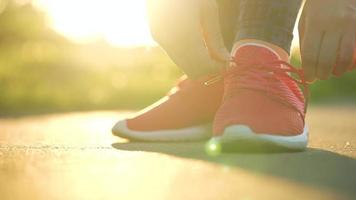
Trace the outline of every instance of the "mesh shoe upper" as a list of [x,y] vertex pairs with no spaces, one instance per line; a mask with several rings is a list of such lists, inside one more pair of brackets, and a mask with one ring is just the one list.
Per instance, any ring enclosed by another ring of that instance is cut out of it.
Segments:
[[264,47],[250,45],[241,47],[234,53],[234,64],[227,70],[224,81],[225,89],[223,102],[216,115],[214,122],[214,133],[218,135],[223,133],[225,128],[231,125],[247,125],[256,133],[264,133],[278,135],[296,135],[302,133],[304,128],[304,120],[305,100],[302,92],[294,79],[290,76],[288,72],[295,72],[302,76],[302,73],[285,62],[281,61],[276,53]]
[[127,120],[127,125],[129,129],[140,131],[168,130],[184,128],[200,125],[206,123],[212,122],[215,114],[219,106],[220,106],[223,94],[223,81],[218,81],[210,85],[205,85],[204,83],[213,77],[206,77],[196,80],[190,79],[184,76],[180,80],[176,87],[169,92],[167,96],[145,109],[141,111],[134,117]]

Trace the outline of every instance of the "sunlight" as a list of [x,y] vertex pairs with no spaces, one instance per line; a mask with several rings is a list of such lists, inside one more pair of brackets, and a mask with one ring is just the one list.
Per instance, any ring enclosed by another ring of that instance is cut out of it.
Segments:
[[[84,43],[102,39],[115,46],[124,47],[147,46],[155,46],[156,44],[151,37],[146,17],[145,0],[94,0],[90,1],[82,0],[34,0],[34,5],[45,12],[49,18],[50,26],[59,33],[76,42]],[[293,45],[294,47],[298,46],[298,40],[296,36]],[[295,28],[294,34],[297,36],[298,34]]]
[[155,44],[150,35],[146,17],[145,0],[94,0],[90,1],[82,0],[35,0],[35,6],[43,10],[48,14],[51,27],[59,33],[76,42],[89,42],[100,39],[103,39],[115,46],[125,47],[146,46],[154,46]]

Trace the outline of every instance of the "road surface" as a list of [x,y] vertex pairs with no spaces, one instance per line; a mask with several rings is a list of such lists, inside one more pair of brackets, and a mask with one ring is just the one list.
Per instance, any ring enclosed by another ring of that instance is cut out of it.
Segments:
[[5,200],[30,199],[28,200],[69,199],[88,200],[92,199],[183,200],[214,200],[237,199],[245,200],[268,199],[356,199],[356,107],[325,107],[311,107],[308,114],[307,121],[310,127],[310,143],[307,151],[294,153],[232,152],[223,153],[217,156],[208,155],[205,150],[205,143],[154,143],[132,142],[110,135],[110,129],[114,122],[121,117],[126,116],[128,112],[110,112],[106,111],[56,114],[0,119],[0,199]]

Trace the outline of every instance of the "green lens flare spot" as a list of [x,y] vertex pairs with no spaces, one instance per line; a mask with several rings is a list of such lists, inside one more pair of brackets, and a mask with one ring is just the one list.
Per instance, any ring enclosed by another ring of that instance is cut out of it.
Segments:
[[216,156],[220,154],[221,154],[221,149],[222,151],[221,144],[218,138],[213,138],[206,144],[205,149],[207,154],[212,156]]

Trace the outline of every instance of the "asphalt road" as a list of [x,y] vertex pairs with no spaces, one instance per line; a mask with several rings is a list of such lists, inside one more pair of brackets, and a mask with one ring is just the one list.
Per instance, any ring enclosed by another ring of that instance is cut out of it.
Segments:
[[117,119],[128,114],[127,112],[102,112],[70,113],[0,119],[0,200],[33,199],[76,199],[80,200],[101,199],[189,200],[209,200],[240,199],[244,200],[269,199],[356,199],[356,107],[328,107],[312,107],[309,111],[307,119],[310,129],[310,142],[308,150],[304,152],[274,153],[255,152],[251,153],[241,152],[226,152],[216,156],[208,155],[205,149],[205,142],[191,143],[153,143],[131,142],[110,135],[110,128]]

